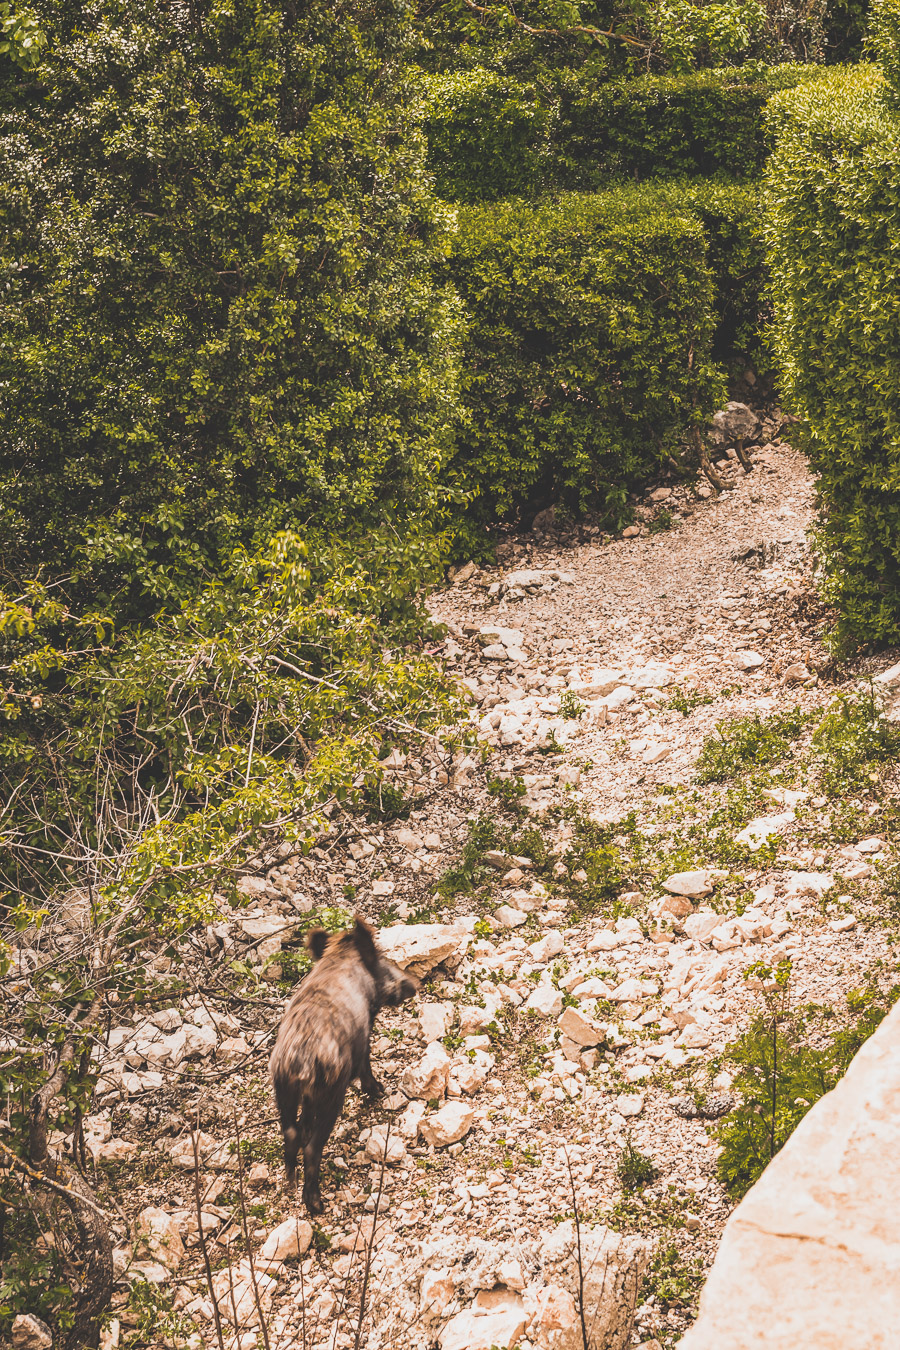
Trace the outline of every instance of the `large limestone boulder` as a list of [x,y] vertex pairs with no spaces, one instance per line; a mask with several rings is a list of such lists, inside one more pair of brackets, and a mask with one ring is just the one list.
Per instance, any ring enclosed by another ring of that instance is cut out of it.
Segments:
[[379,930],[378,943],[384,954],[402,968],[421,978],[442,964],[454,968],[462,958],[469,943],[469,935],[463,923],[447,924],[400,924]]
[[897,1345],[900,1310],[900,1004],[858,1053],[841,1083],[814,1106],[731,1217],[701,1299],[699,1321],[680,1343],[684,1350],[845,1350],[856,1346],[872,1350],[892,1350]]

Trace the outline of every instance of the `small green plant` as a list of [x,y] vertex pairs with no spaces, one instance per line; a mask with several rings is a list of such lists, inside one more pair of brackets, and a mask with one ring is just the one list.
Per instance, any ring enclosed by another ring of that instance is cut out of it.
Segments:
[[669,510],[665,508],[661,508],[654,515],[647,524],[648,533],[652,535],[671,530],[675,522],[674,518]]
[[616,1167],[616,1176],[624,1192],[633,1192],[641,1190],[657,1177],[657,1169],[652,1158],[640,1152],[633,1144],[629,1134]]
[[585,710],[585,704],[574,691],[566,689],[560,694],[559,705],[560,715],[566,719],[578,719]]
[[369,821],[377,821],[404,820],[408,819],[415,802],[406,798],[402,790],[378,778],[377,780],[366,785],[363,795]]
[[885,765],[895,760],[900,752],[900,728],[883,715],[871,688],[856,694],[839,693],[814,732],[812,745],[819,759],[821,785],[829,795],[838,796],[871,788],[881,780]]
[[473,892],[490,871],[483,859],[484,852],[498,846],[498,826],[492,817],[482,814],[470,826],[468,837],[463,847],[460,863],[446,871],[439,880],[437,886],[438,894],[444,898],[452,898],[455,894]]
[[654,1296],[664,1310],[674,1306],[686,1306],[694,1302],[703,1283],[703,1264],[699,1259],[687,1260],[680,1253],[676,1243],[668,1242],[658,1248],[652,1259],[642,1292],[642,1297]]
[[679,712],[686,717],[698,706],[707,705],[714,702],[714,697],[709,694],[703,694],[697,690],[684,690],[678,687],[663,705],[664,708]]
[[755,715],[717,722],[716,732],[705,739],[697,763],[697,781],[702,784],[725,781],[736,776],[749,768],[766,766],[785,758],[790,752],[792,742],[800,735],[806,718],[800,707],[765,719]]
[[487,788],[489,795],[499,799],[506,808],[515,809],[527,790],[524,781],[519,777],[515,776],[509,777],[496,776],[488,774]]

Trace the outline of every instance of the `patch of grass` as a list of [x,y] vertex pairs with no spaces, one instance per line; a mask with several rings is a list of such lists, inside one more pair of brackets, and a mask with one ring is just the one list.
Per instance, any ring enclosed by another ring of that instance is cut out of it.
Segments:
[[685,691],[679,688],[674,690],[669,699],[662,705],[663,709],[678,711],[686,718],[696,707],[711,704],[715,701],[714,696],[709,694],[703,694],[696,690]]
[[697,763],[697,781],[702,784],[727,781],[750,768],[764,766],[778,762],[790,754],[792,742],[800,735],[807,717],[799,707],[764,719],[757,715],[724,720],[717,724],[715,733],[705,739]]
[[739,1105],[713,1133],[723,1146],[717,1165],[718,1178],[735,1199],[741,1198],[759,1177],[775,1153],[779,1151],[812,1105],[839,1082],[860,1046],[871,1036],[900,994],[900,985],[885,992],[873,984],[847,994],[847,1013],[839,1014],[834,1008],[809,1005],[795,1011],[785,1010],[785,988],[775,991],[775,999],[766,1012],[756,1016],[745,1033],[727,1049],[727,1057],[738,1069],[733,1085]]
[[585,704],[573,690],[564,690],[560,696],[559,703],[560,715],[565,719],[578,719],[585,710]]
[[511,777],[496,776],[488,774],[487,789],[490,796],[499,799],[507,809],[515,810],[527,791],[524,781],[519,777],[515,776]]
[[691,1306],[697,1298],[704,1279],[702,1262],[698,1259],[688,1260],[682,1256],[676,1243],[670,1242],[659,1247],[653,1257],[641,1293],[642,1300],[653,1295],[665,1312],[671,1307]]
[[500,845],[498,825],[494,819],[482,813],[470,826],[459,864],[446,870],[437,882],[436,892],[446,900],[459,893],[472,893],[491,871],[484,861],[484,853]]
[[900,726],[886,719],[871,688],[855,694],[842,693],[837,696],[814,732],[812,742],[813,749],[818,759],[819,779],[822,788],[829,796],[840,797],[853,792],[868,791],[881,782],[885,767],[900,755]]
[[648,534],[652,535],[667,531],[673,528],[675,523],[675,519],[670,511],[666,508],[660,508],[649,521],[647,525]]
[[415,799],[406,797],[402,790],[380,779],[374,782],[367,783],[362,794],[368,821],[379,822],[409,819],[410,813],[416,803]]
[[624,1192],[636,1192],[651,1184],[658,1174],[656,1166],[652,1158],[642,1153],[633,1145],[629,1136],[626,1141],[616,1167],[616,1176]]

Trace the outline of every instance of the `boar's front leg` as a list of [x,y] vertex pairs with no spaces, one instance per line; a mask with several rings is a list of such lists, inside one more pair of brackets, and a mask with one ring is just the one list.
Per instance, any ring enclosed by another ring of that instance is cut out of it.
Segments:
[[384,1093],[383,1085],[373,1076],[370,1060],[370,1049],[367,1043],[359,1067],[358,1076],[362,1092],[371,1100],[381,1097]]
[[322,1213],[324,1208],[320,1191],[320,1170],[322,1151],[330,1136],[342,1108],[346,1086],[316,1104],[315,1112],[309,1116],[303,1148],[304,1168],[303,1202],[310,1214],[317,1215]]

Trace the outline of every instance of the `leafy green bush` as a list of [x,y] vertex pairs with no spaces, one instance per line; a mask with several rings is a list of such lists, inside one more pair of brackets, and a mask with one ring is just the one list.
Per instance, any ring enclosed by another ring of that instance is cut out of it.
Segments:
[[761,767],[781,760],[790,753],[791,743],[801,732],[806,719],[799,707],[790,711],[764,718],[756,714],[717,723],[715,734],[706,737],[697,760],[697,781],[701,783],[723,782],[740,774],[752,767]]
[[[590,505],[615,522],[623,516],[630,488],[646,479],[669,454],[678,453],[693,428],[707,419],[724,396],[724,380],[710,357],[713,332],[712,293],[702,226],[695,217],[660,200],[650,189],[634,188],[596,196],[575,194],[533,207],[517,201],[460,210],[460,230],[449,268],[471,318],[464,356],[463,400],[468,421],[444,479],[453,490],[473,495],[468,518],[481,526],[516,511],[524,513],[557,496],[574,510]],[[463,530],[464,551],[473,548],[478,533]]]
[[896,642],[900,636],[900,396],[896,376],[900,354],[896,299],[900,286],[900,115],[893,109],[895,81],[899,78],[900,12],[895,4],[879,6],[876,30],[888,77],[872,66],[832,69],[811,83],[773,98],[770,112],[778,143],[767,175],[767,206],[764,213],[775,310],[774,346],[789,406],[808,423],[806,446],[817,476],[820,505],[819,545],[826,571],[825,595],[839,608],[838,636],[846,642]]
[[871,789],[880,782],[886,765],[896,763],[900,752],[900,728],[884,716],[871,690],[865,690],[857,694],[839,693],[814,732],[812,744],[819,760],[818,769],[821,786],[831,795],[840,797]]
[[429,189],[421,134],[415,124],[409,16],[394,0],[313,1],[299,9],[264,0],[238,5],[161,6],[142,0],[106,0],[95,28],[69,0],[35,0],[33,10],[52,52],[34,76],[0,57],[0,523],[6,571],[29,576],[45,565],[92,576],[92,586],[141,614],[179,601],[241,546],[255,547],[281,528],[365,530],[433,510],[435,477],[455,415],[457,302],[433,277],[451,222]]
[[536,195],[546,183],[549,167],[549,135],[555,120],[555,109],[536,87],[479,67],[428,78],[422,121],[428,142],[428,164],[435,177],[436,192],[447,200],[472,203],[513,195]]
[[860,1046],[871,1036],[900,994],[900,987],[884,993],[873,987],[848,994],[848,1008],[836,1029],[830,1030],[835,1009],[812,1006],[782,1014],[771,1011],[756,1017],[746,1032],[728,1050],[729,1059],[738,1067],[733,1086],[740,1102],[715,1133],[722,1146],[718,1162],[718,1177],[735,1199],[742,1197],[762,1173],[772,1156],[779,1151],[811,1106],[840,1080]]
[[730,68],[664,76],[654,75],[596,85],[580,80],[564,92],[558,137],[561,176],[570,187],[599,187],[615,177],[635,178],[725,175],[734,179],[753,178],[761,172],[769,147],[763,113],[772,89],[764,74],[756,69]]

